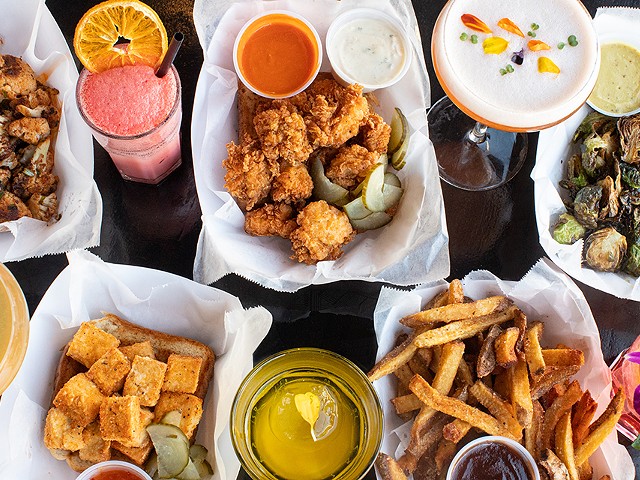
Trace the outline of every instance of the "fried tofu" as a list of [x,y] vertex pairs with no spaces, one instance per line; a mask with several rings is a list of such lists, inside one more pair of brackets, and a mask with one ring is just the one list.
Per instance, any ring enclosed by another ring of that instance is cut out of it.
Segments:
[[165,374],[167,368],[167,364],[147,357],[136,356],[132,362],[131,369],[126,378],[123,390],[123,395],[133,395],[140,398],[140,404],[144,406],[153,406],[157,403],[163,383]]
[[97,463],[110,460],[111,458],[111,441],[103,439],[100,434],[100,424],[99,420],[95,420],[84,429],[83,434],[83,439],[86,445],[78,451],[79,456],[81,460]]
[[203,413],[202,404],[202,399],[193,395],[185,393],[163,392],[160,397],[154,411],[155,415],[156,421],[160,421],[168,413],[175,410],[179,411],[182,417],[180,427],[184,434],[190,439],[193,435],[197,427]]
[[67,355],[89,368],[110,349],[118,347],[120,342],[116,337],[98,328],[91,323],[85,322],[80,327],[73,337],[68,347]]
[[162,387],[162,391],[189,393],[192,394],[196,391],[200,374],[200,370],[202,365],[202,358],[175,354],[170,354],[167,361],[167,369]]
[[128,396],[118,397],[114,396],[105,399],[100,409],[100,431],[102,438],[106,440],[117,441],[127,446],[138,447],[144,440],[146,432],[143,425],[143,412],[140,406],[140,398],[135,396]]
[[153,448],[153,445],[150,437],[146,431],[146,427],[154,420],[154,414],[149,410],[141,407],[141,427],[138,439],[135,440],[135,446],[128,446],[116,441],[111,444],[112,447],[123,454],[139,466],[143,466],[150,454]]
[[136,355],[149,358],[156,359],[153,347],[150,341],[146,340],[148,341],[140,342],[126,346],[120,346],[120,350],[127,358],[132,363]]
[[109,350],[93,364],[87,373],[87,375],[98,387],[104,395],[109,396],[123,388],[125,379],[131,368],[131,364],[125,355],[117,348],[113,348]]
[[84,427],[93,421],[99,413],[101,404],[106,397],[102,394],[96,384],[91,381],[85,373],[81,373],[68,380],[54,398],[53,402],[54,406],[58,408],[76,424]]
[[[66,415],[58,408],[51,408],[48,413],[46,418],[44,432],[44,442],[46,447],[50,450],[55,450],[74,451],[83,448],[86,442],[83,438],[83,427],[74,423],[71,418]],[[58,452],[65,457],[65,453]]]

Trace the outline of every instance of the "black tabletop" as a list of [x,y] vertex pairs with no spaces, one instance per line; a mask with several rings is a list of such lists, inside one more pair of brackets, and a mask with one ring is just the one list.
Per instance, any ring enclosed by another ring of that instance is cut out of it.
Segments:
[[[104,202],[100,246],[90,250],[105,261],[149,267],[191,278],[197,240],[202,225],[192,166],[190,139],[191,112],[197,80],[203,57],[192,19],[193,0],[144,0],[157,11],[169,32],[183,31],[186,38],[175,64],[181,76],[183,91],[183,165],[158,187],[124,182],[105,151],[95,143],[95,178]],[[372,316],[381,284],[354,281],[307,287],[290,295],[265,289],[234,275],[229,275],[213,285],[239,297],[245,307],[262,304],[273,314],[275,324],[255,355],[258,359],[285,348],[300,346],[316,346],[330,349],[350,358],[366,371],[375,361],[376,343],[372,322]],[[533,184],[530,175],[534,163],[537,135],[530,135],[530,151],[525,165],[512,181],[502,187],[486,192],[467,192],[442,184],[450,240],[451,278],[460,278],[475,269],[486,269],[506,280],[519,280],[544,253],[539,243],[534,211]],[[617,298],[578,283],[590,305],[601,333],[604,357],[609,362],[640,334],[640,303]],[[68,263],[65,254],[8,263],[24,291],[32,313],[50,284]],[[431,81],[432,101],[442,97],[443,93],[433,72],[429,53],[432,27],[446,0],[414,0],[414,4]],[[71,46],[76,23],[86,11],[101,0],[48,0],[47,4]],[[623,5],[640,7],[640,0],[583,0],[592,15],[600,5]],[[637,470],[640,471],[640,453],[629,448]],[[371,472],[367,478],[375,479]]]

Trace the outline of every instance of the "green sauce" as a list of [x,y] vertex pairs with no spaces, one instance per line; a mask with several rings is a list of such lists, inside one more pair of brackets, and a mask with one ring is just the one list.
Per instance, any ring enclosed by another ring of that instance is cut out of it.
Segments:
[[640,108],[640,51],[629,45],[621,43],[610,43],[602,45],[601,52],[601,65],[595,87],[589,99],[591,104],[605,111],[617,114],[624,114]]

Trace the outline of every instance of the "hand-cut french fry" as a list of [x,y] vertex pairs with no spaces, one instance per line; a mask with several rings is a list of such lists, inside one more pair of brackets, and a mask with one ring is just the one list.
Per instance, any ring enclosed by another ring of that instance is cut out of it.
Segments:
[[424,378],[428,378],[430,375],[429,365],[425,363],[420,355],[417,355],[417,351],[413,356],[408,362],[407,364],[413,373],[421,375]]
[[497,393],[503,398],[509,400],[511,399],[511,374],[510,370],[505,370],[499,368],[500,372],[494,371],[492,389]]
[[512,406],[504,400],[497,394],[480,381],[478,381],[469,389],[469,393],[475,397],[478,401],[481,404],[510,432],[512,437],[519,441],[522,437],[522,427],[515,417]]
[[538,464],[544,468],[550,480],[570,480],[569,474],[567,468],[561,460],[549,449],[546,450],[541,453],[542,460]]
[[525,314],[520,309],[516,314],[514,318],[514,325],[519,331],[519,335],[516,344],[516,353],[519,358],[524,358],[524,341],[526,336],[527,322],[527,318]]
[[584,353],[579,350],[567,348],[560,349],[543,349],[542,354],[546,365],[551,366],[571,366],[576,365],[580,366],[584,365]]
[[494,343],[495,358],[497,364],[504,368],[511,368],[517,362],[518,358],[516,354],[516,345],[520,332],[517,327],[509,327],[502,332],[496,339]]
[[471,424],[472,426],[492,435],[499,435],[511,437],[511,433],[501,425],[496,418],[468,405],[464,402],[441,394],[419,376],[414,376],[409,385],[410,390],[417,395],[419,399],[432,408],[446,414],[465,421]]
[[540,322],[533,322],[527,330],[524,342],[524,349],[527,362],[531,376],[535,379],[544,373],[546,366],[539,341],[543,331],[544,325]]
[[609,475],[604,475],[599,479],[602,480],[611,480]]
[[383,480],[406,480],[407,478],[402,469],[398,464],[395,459],[381,452],[380,452],[376,460],[375,464],[377,468],[379,473]]
[[525,447],[536,461],[540,460],[541,444],[541,436],[542,424],[544,417],[544,411],[539,401],[533,401],[533,412],[531,425],[525,428],[524,439],[524,445]]
[[[513,318],[518,307],[510,306],[506,310],[484,316],[480,316],[454,322],[425,332],[415,337],[414,342],[417,347],[430,347],[443,344],[452,341],[470,338],[494,324],[499,324],[513,319]],[[459,304],[462,305],[470,305],[468,304]]]
[[426,348],[422,348],[418,349],[415,355],[421,357],[425,365],[431,366],[430,365],[433,359],[433,353],[432,349]]
[[443,438],[439,443],[435,453],[435,457],[436,469],[438,473],[443,472],[448,466],[455,455],[457,448],[456,444],[447,440]]
[[448,288],[435,296],[424,306],[424,310],[429,310],[429,309],[441,307],[447,305],[449,297],[449,293]]
[[573,434],[571,426],[571,412],[567,411],[559,420],[555,432],[555,452],[565,465],[566,466],[571,480],[579,480],[579,474],[575,463],[573,441]]
[[[577,467],[580,480],[593,480],[593,469],[591,465],[588,460]],[[605,475],[599,480],[603,480],[606,476],[606,480],[610,480],[609,475]]]
[[394,406],[397,414],[400,415],[421,409],[424,404],[412,393],[405,395],[391,399]]
[[444,438],[453,443],[456,444],[466,435],[471,428],[470,424],[459,419],[455,419],[446,425],[443,429],[443,434]]
[[527,427],[531,424],[533,412],[533,407],[527,366],[525,360],[517,360],[516,364],[510,369],[508,378],[511,380],[510,385],[511,388],[509,397],[514,408],[517,419],[523,427]]
[[546,393],[555,385],[563,382],[567,380],[572,376],[579,371],[580,367],[576,365],[572,366],[564,367],[546,367],[544,373],[540,376],[537,379],[531,388],[531,395],[532,399],[536,400],[542,397]]
[[408,386],[409,383],[414,374],[409,367],[405,364],[401,366],[392,372],[398,378],[398,383],[403,385]]
[[495,296],[468,303],[458,303],[430,309],[422,311],[412,315],[407,316],[400,320],[401,323],[409,327],[414,328],[439,322],[443,322],[448,323],[461,320],[482,317],[505,310],[513,305],[512,301],[503,296]]
[[451,281],[448,290],[448,298],[447,300],[449,305],[455,304],[459,304],[464,302],[464,295],[462,283],[459,279],[455,279]]
[[[598,447],[613,430],[623,411],[625,400],[624,392],[621,388],[612,399],[603,414],[591,425],[589,433],[582,443],[575,448],[576,465],[580,465],[587,460],[595,451]],[[410,389],[413,382],[410,383]],[[423,399],[418,395],[419,398]]]
[[423,455],[440,441],[443,437],[443,427],[451,420],[447,416],[437,411],[436,413],[430,420],[427,428],[423,431],[421,436],[417,438],[415,442],[409,444],[403,456],[398,461],[404,470],[409,473],[414,472],[418,462]]
[[499,325],[493,325],[489,330],[481,346],[476,363],[476,373],[479,378],[483,378],[493,372],[496,366],[496,360],[494,348],[494,343],[497,337],[503,332]]
[[395,371],[403,365],[405,365],[413,356],[417,349],[416,345],[413,342],[413,336],[409,336],[408,338],[386,355],[378,362],[374,366],[368,374],[369,380],[372,382],[386,375]]
[[597,409],[597,403],[593,399],[589,391],[585,391],[579,402],[574,406],[573,411],[572,419],[573,441],[574,445],[580,445],[589,432],[589,427]]
[[473,374],[469,365],[466,361],[462,360],[459,365],[457,374],[456,378],[462,385],[470,386],[474,383]]
[[559,420],[566,412],[570,412],[574,404],[579,401],[583,393],[578,382],[574,380],[569,386],[564,395],[557,397],[551,406],[546,410],[543,422],[541,440],[543,450],[544,449],[550,448],[556,426]]

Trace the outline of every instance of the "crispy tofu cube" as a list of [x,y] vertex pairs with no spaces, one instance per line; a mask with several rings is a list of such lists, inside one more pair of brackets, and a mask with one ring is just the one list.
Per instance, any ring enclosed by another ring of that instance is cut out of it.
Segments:
[[156,359],[154,351],[150,341],[146,340],[148,341],[136,343],[128,346],[121,346],[120,349],[123,354],[127,357],[130,362],[134,362],[133,361],[136,355],[149,358]]
[[117,348],[112,348],[96,361],[87,372],[87,376],[96,384],[104,395],[109,396],[123,388],[125,379],[131,368],[131,364],[124,354]]
[[91,323],[84,322],[80,327],[73,337],[68,348],[67,355],[89,368],[110,349],[118,347],[120,342],[116,337],[98,328]]
[[113,442],[112,447],[126,456],[139,466],[142,466],[146,461],[153,448],[153,445],[151,439],[146,430],[146,427],[154,420],[154,414],[149,410],[141,407],[141,421],[142,427],[138,439],[135,440],[135,446],[131,446],[125,445],[119,442]]
[[93,463],[97,463],[109,460],[111,459],[111,441],[102,439],[100,432],[100,424],[99,420],[95,420],[84,429],[83,434],[83,438],[85,442],[85,446],[78,451],[81,460],[89,461]]
[[158,401],[166,370],[168,364],[146,357],[136,356],[132,364],[131,369],[126,378],[123,390],[123,395],[133,395],[140,397],[140,404],[144,406],[154,406]]
[[144,439],[143,432],[142,414],[139,397],[133,396],[125,396],[121,397],[109,397],[103,403],[100,409],[100,430],[102,438],[106,440],[117,441],[128,446],[139,446],[140,438]]
[[46,447],[50,450],[56,450],[75,451],[85,447],[85,442],[83,438],[83,427],[75,423],[59,409],[54,407],[49,410],[46,418],[44,432],[44,442]]
[[167,361],[167,368],[162,389],[164,391],[188,393],[194,393],[197,389],[202,363],[202,358],[198,357],[178,355],[179,354],[170,354]]
[[53,401],[54,406],[58,408],[66,415],[71,418],[72,422],[83,427],[92,422],[97,416],[100,410],[100,406],[105,398],[96,385],[89,379],[85,373],[80,373],[71,378],[59,391]]
[[163,392],[160,397],[154,411],[156,420],[159,421],[168,413],[174,410],[180,411],[182,417],[180,425],[181,429],[190,440],[194,433],[200,421],[203,412],[202,405],[202,399],[193,395],[185,393]]

